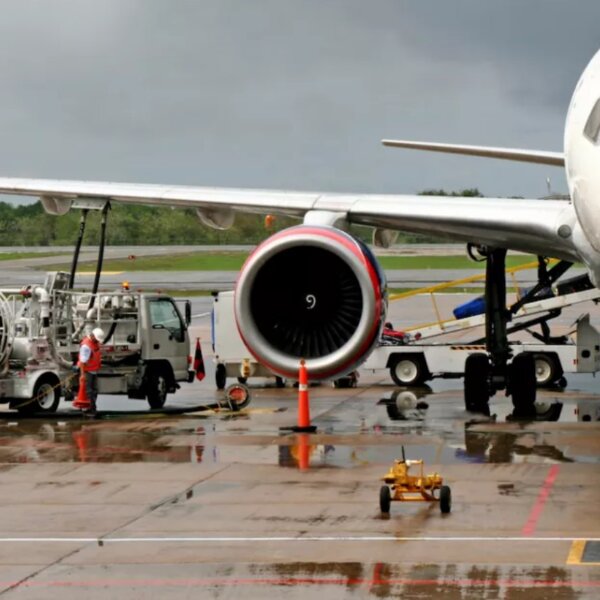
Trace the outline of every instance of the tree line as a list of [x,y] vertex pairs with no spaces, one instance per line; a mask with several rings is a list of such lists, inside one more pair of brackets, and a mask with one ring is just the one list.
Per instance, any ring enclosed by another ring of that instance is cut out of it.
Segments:
[[[257,244],[276,231],[301,222],[297,219],[278,216],[271,227],[266,227],[264,216],[237,213],[234,226],[226,231],[215,230],[201,224],[193,209],[178,209],[119,204],[115,202],[108,216],[107,243],[111,245]],[[28,205],[15,205],[0,201],[0,246],[60,246],[74,244],[79,227],[80,211],[73,210],[60,218],[46,214],[39,201]],[[96,211],[90,211],[86,226],[85,244],[94,245],[100,240],[100,214]],[[424,190],[421,195],[468,196],[481,196],[478,189],[467,189],[456,192],[447,192],[443,190]],[[406,233],[400,233],[398,241],[403,243],[440,241],[438,237]],[[371,238],[371,228],[353,226],[352,232],[368,243]]]

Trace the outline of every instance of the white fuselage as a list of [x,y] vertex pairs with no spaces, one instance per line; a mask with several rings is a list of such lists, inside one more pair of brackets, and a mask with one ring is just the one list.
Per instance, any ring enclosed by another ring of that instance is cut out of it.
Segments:
[[600,288],[600,50],[592,59],[580,78],[573,94],[566,120],[564,145],[566,173],[570,193],[577,217],[572,229],[572,241],[582,259],[588,268],[595,284]]

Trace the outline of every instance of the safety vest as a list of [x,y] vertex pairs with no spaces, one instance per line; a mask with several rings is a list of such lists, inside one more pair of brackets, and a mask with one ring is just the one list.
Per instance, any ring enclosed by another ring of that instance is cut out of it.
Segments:
[[88,361],[82,365],[81,363],[77,363],[79,367],[83,367],[85,371],[96,372],[100,369],[101,365],[101,359],[100,344],[97,340],[93,342],[87,335],[81,342],[80,346],[87,346],[91,351],[91,355]]

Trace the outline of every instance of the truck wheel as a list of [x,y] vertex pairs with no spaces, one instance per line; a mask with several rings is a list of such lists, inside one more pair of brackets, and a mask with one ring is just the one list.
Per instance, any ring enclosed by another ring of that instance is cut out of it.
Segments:
[[534,417],[536,413],[535,407],[536,393],[536,376],[535,363],[533,355],[528,353],[521,353],[514,358],[509,368],[509,387],[513,403],[515,416],[520,417]]
[[404,386],[413,386],[423,382],[423,366],[421,360],[416,357],[401,357],[390,368],[390,374],[395,384],[401,387]]
[[451,491],[449,486],[443,485],[440,489],[440,509],[443,514],[448,514],[451,510]]
[[537,354],[534,356],[535,364],[535,368],[536,382],[538,387],[548,387],[556,380],[558,373],[558,366],[555,358],[550,355],[544,354]]
[[473,353],[468,356],[465,362],[464,389],[465,407],[467,411],[486,413],[488,409],[489,395],[488,378],[490,369],[489,360],[487,355],[483,353]]
[[32,397],[29,401],[24,400],[18,401],[15,406],[19,412],[23,414],[44,413],[54,413],[58,407],[60,400],[60,386],[58,381],[55,377],[42,376],[35,384]]
[[221,390],[225,388],[226,382],[226,369],[224,364],[219,363],[216,367],[215,376],[215,380],[217,389]]
[[391,502],[391,498],[390,489],[386,484],[380,488],[380,509],[381,513],[385,514],[389,514],[390,510]]
[[146,385],[147,385],[147,397],[148,403],[151,409],[159,409],[163,407],[167,399],[168,381],[163,371],[158,370],[157,372],[149,374]]

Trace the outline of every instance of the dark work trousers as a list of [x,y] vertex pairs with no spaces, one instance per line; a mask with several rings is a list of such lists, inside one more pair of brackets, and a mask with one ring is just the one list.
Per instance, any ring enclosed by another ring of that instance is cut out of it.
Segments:
[[85,374],[86,390],[86,394],[91,403],[90,410],[95,411],[96,409],[96,401],[98,393],[98,376],[97,372],[90,372],[86,371]]

